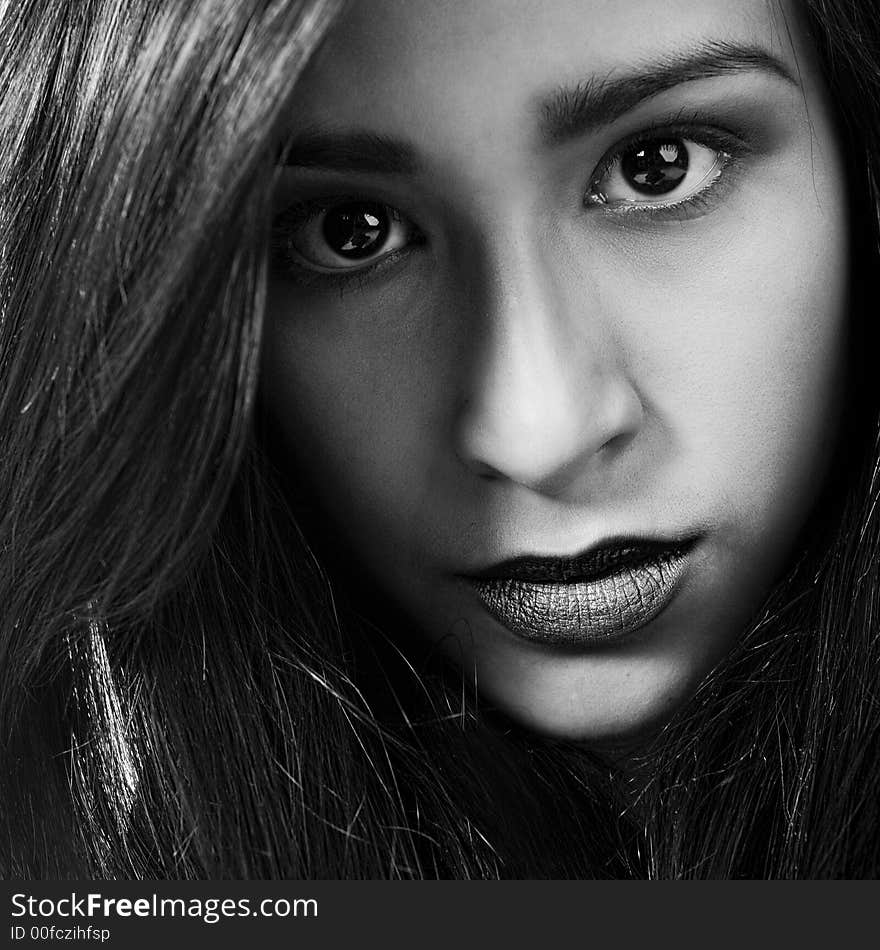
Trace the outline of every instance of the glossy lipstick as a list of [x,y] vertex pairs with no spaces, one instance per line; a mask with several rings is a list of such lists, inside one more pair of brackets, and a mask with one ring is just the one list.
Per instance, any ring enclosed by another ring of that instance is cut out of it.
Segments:
[[605,642],[637,630],[658,616],[672,599],[686,570],[693,542],[626,541],[608,543],[571,558],[545,557],[521,557],[502,563],[470,579],[487,611],[512,632],[526,639],[554,646],[575,646]]

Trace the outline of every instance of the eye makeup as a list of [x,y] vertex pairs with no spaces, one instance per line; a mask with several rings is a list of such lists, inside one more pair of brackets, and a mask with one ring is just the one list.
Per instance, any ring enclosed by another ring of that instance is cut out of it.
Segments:
[[[619,138],[604,154],[587,177],[581,201],[583,212],[619,222],[621,226],[638,223],[639,229],[672,221],[678,223],[702,216],[721,204],[737,184],[751,154],[761,150],[755,145],[768,133],[748,130],[748,122],[719,121],[710,105],[699,110],[679,110],[671,115],[645,121],[633,133]],[[392,276],[416,252],[430,245],[427,236],[412,220],[390,204],[386,204],[369,190],[322,194],[293,201],[275,217],[271,234],[272,268],[277,275],[294,284],[316,292],[367,288],[372,282]],[[608,179],[620,174],[627,157],[643,150],[657,149],[696,153],[701,162],[691,162],[678,187],[654,197],[645,189],[640,197],[609,197]],[[329,246],[311,257],[300,250],[304,243],[320,250],[320,242],[326,239],[328,218],[341,207],[382,209],[393,226],[385,229],[386,242],[376,245],[374,256],[366,248],[359,254],[327,261],[332,252]],[[733,109],[718,107],[718,115],[748,114],[738,102]]]
[[[617,142],[600,160],[584,196],[584,206],[588,211],[597,210],[609,215],[623,216],[630,221],[636,215],[646,223],[661,222],[671,219],[681,221],[704,213],[725,196],[742,164],[754,150],[747,137],[713,123],[708,115],[696,114],[683,121],[680,114],[671,120],[655,120],[647,127]],[[703,173],[685,189],[676,188],[665,195],[611,199],[606,193],[607,181],[615,172],[620,173],[625,157],[643,150],[663,148],[674,143],[678,147],[707,150],[715,154],[710,166],[704,161]]]
[[[273,223],[270,242],[273,269],[301,286],[316,287],[327,286],[344,288],[351,284],[362,285],[388,268],[397,264],[414,248],[424,243],[424,238],[413,223],[394,207],[360,196],[334,195],[294,203],[277,215]],[[342,245],[338,248],[331,247],[334,242]],[[351,240],[344,243],[346,233]]]

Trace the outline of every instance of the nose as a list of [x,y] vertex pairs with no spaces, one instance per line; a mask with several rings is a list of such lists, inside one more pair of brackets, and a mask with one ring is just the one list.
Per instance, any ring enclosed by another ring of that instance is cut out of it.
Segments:
[[526,253],[497,270],[490,292],[476,296],[484,301],[482,317],[472,323],[481,335],[468,366],[463,398],[456,421],[456,440],[459,457],[471,471],[484,478],[511,481],[548,496],[561,496],[622,451],[642,427],[644,412],[641,400],[624,371],[621,354],[606,317],[598,311],[597,294],[580,281],[561,279],[535,253]]

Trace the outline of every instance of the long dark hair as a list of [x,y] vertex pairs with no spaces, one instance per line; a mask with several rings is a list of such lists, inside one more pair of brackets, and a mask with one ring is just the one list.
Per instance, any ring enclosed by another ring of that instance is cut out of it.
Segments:
[[0,551],[0,789],[3,799],[0,868],[4,877],[757,877],[872,876],[880,872],[880,526],[876,396],[860,357],[874,339],[880,164],[880,23],[865,4],[814,0],[804,6],[838,110],[850,162],[853,229],[853,408],[840,441],[840,464],[796,562],[740,645],[658,737],[636,749],[594,751],[531,737],[487,711],[455,676],[405,655],[399,620],[378,629],[313,553],[275,473],[256,402],[274,144],[296,78],[338,10],[338,0],[267,0],[261,3],[98,0],[76,5],[34,0],[9,6],[0,22],[0,433]]

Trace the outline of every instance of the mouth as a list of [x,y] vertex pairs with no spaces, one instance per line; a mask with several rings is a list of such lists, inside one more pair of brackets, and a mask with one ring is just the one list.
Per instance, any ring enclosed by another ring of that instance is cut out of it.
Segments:
[[696,538],[685,541],[622,540],[608,543],[570,558],[526,556],[507,561],[469,578],[485,609],[511,632],[528,640],[554,646],[580,646],[611,641],[638,630],[657,617],[672,601],[684,576]]

